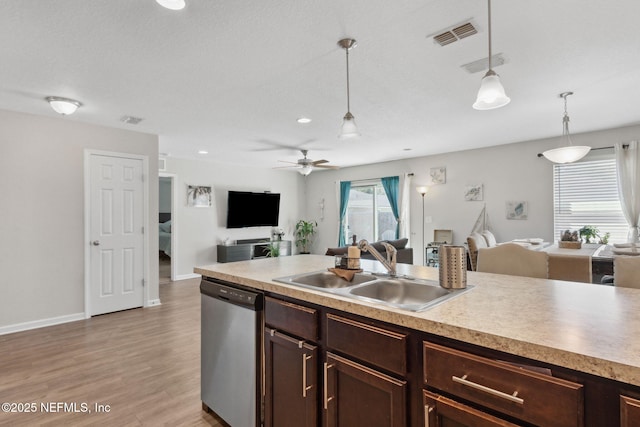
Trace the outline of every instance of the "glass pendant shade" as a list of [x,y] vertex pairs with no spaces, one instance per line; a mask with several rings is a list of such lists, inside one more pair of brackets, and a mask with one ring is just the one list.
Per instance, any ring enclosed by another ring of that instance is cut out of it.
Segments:
[[57,97],[48,97],[44,99],[50,104],[50,105],[53,110],[58,113],[64,115],[69,115],[74,113],[82,104],[78,101],[70,99]]
[[344,117],[342,126],[341,131],[339,137],[341,139],[348,139],[355,138],[360,136],[356,125],[354,116],[349,112]]
[[166,8],[172,10],[179,10],[184,9],[186,5],[185,0],[156,0],[157,3]]
[[567,146],[554,149],[548,150],[542,153],[544,157],[553,162],[562,164],[565,163],[571,163],[581,159],[588,154],[592,147],[584,146],[571,146]]
[[308,165],[304,165],[303,167],[299,169],[299,173],[304,176],[308,176],[312,171],[313,170],[312,166]]
[[510,102],[510,98],[505,94],[505,90],[500,81],[499,77],[493,70],[489,70],[482,80],[480,89],[479,89],[476,101],[473,105],[473,108],[477,110],[488,110],[502,107],[506,105]]
[[566,163],[571,163],[581,159],[587,155],[592,148],[588,146],[573,146],[569,130],[569,124],[570,120],[567,109],[567,97],[574,94],[571,92],[565,92],[559,95],[564,101],[563,131],[562,135],[566,145],[565,146],[549,150],[542,153],[543,156],[552,162],[561,164]]

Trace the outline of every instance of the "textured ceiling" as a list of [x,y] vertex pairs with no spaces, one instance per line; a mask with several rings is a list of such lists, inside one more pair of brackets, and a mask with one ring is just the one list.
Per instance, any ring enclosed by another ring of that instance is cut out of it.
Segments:
[[[160,151],[170,155],[268,167],[282,166],[277,160],[295,161],[302,156],[295,147],[308,149],[310,159],[326,158],[334,165],[347,166],[489,146],[560,135],[563,104],[557,94],[570,90],[576,94],[568,99],[572,133],[576,133],[640,123],[640,44],[637,32],[640,3],[636,0],[539,0],[492,0],[493,51],[506,57],[507,63],[496,68],[512,103],[494,111],[475,111],[472,107],[483,73],[469,74],[459,66],[487,57],[487,2],[480,0],[349,0],[281,0],[259,1],[188,0],[186,9],[176,12],[162,8],[153,0],[1,0],[0,5],[0,108],[49,116],[57,116],[42,99],[49,95],[73,98],[85,103],[69,120],[160,134]],[[357,38],[358,46],[351,53],[351,109],[363,137],[341,142],[337,137],[346,106],[345,54],[335,43],[343,37]],[[472,18],[480,33],[444,47],[437,45],[427,36]],[[145,118],[138,126],[119,122],[124,114]],[[300,115],[314,119],[307,126],[295,122]],[[196,154],[208,149],[209,155]]]

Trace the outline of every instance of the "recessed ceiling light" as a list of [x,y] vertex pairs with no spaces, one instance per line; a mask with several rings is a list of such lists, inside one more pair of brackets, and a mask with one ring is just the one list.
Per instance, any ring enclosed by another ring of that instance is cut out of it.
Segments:
[[297,119],[297,122],[301,124],[307,124],[311,122],[313,120],[307,117],[301,117]]
[[412,151],[412,148],[404,148],[403,151]]
[[185,0],[156,0],[157,3],[166,8],[172,10],[179,10],[183,9],[186,5]]
[[203,155],[208,154],[208,151],[204,150],[199,150],[198,153],[199,154]]

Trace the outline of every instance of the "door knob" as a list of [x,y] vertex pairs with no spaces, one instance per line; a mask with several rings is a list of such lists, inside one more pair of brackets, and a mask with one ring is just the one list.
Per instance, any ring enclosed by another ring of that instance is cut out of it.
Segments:
[[94,240],[93,242],[92,240],[92,245],[97,246],[101,245],[100,244],[100,241],[98,240]]

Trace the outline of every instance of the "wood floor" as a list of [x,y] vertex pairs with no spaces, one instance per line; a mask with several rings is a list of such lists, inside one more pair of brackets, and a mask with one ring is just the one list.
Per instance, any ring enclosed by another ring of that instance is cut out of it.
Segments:
[[[73,426],[94,425],[117,426],[223,426],[214,417],[202,411],[200,397],[200,304],[199,279],[194,279],[160,285],[161,306],[132,310],[98,316],[87,320],[0,336],[0,403],[12,402],[18,405],[36,403],[36,413],[6,413],[0,410],[0,426]],[[57,407],[57,401],[68,406],[59,406],[61,412],[42,412],[41,404]],[[96,413],[94,404],[109,405],[109,412]],[[92,413],[84,413],[82,404],[86,404]],[[74,403],[78,412],[72,412]]]

